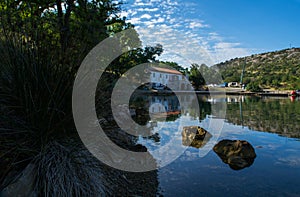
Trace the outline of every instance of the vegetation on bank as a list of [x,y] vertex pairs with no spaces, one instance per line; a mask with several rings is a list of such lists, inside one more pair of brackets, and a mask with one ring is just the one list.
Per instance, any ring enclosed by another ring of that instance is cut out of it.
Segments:
[[[132,24],[126,22],[125,18],[118,17],[121,7],[116,1],[108,0],[83,1],[79,0],[73,1],[52,0],[48,1],[19,1],[10,0],[0,3],[0,18],[1,22],[0,33],[0,119],[0,159],[1,163],[0,180],[0,191],[16,180],[22,171],[28,169],[29,164],[34,166],[34,184],[28,183],[27,187],[33,190],[35,195],[56,196],[92,196],[96,194],[104,194],[114,187],[105,183],[108,177],[101,179],[102,175],[97,166],[103,164],[96,164],[91,155],[82,156],[82,151],[70,147],[81,147],[73,120],[72,109],[72,95],[73,83],[78,69],[82,61],[91,49],[102,40],[113,34],[129,28],[134,28]],[[98,92],[96,100],[102,107],[108,101],[113,84],[121,74],[131,67],[142,62],[154,61],[157,55],[162,52],[162,47],[158,45],[153,47],[149,46],[143,49],[135,49],[117,59],[111,64],[106,73],[102,80],[106,85],[101,86],[103,91]],[[119,172],[111,175],[120,176]],[[105,169],[110,173],[110,169]]]
[[225,82],[240,82],[241,75],[244,67],[245,69],[243,80],[243,83],[248,84],[258,84],[260,88],[289,89],[287,90],[296,89],[300,89],[300,48],[292,48],[284,50],[254,55],[246,57],[241,58],[237,58],[226,61],[213,66],[212,68],[219,70]]

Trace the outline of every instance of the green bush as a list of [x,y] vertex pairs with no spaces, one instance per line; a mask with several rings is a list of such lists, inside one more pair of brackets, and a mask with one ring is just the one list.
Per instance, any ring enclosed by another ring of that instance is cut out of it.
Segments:
[[258,92],[262,91],[262,90],[258,83],[256,82],[249,82],[251,83],[247,84],[246,89],[248,91],[254,92]]

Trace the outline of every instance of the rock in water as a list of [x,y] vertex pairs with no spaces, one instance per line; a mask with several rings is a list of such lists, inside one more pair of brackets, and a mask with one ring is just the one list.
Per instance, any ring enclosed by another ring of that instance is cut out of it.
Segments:
[[223,162],[229,165],[232,169],[236,170],[240,170],[246,167],[248,167],[252,165],[256,156],[256,155],[255,151],[253,147],[249,142],[242,140],[223,140],[219,142],[219,143],[215,145],[213,149],[216,154],[221,158]]
[[212,135],[209,132],[202,128],[198,126],[186,126],[188,127],[183,127],[182,138],[182,144],[185,146],[191,146],[196,148],[200,148],[204,146],[209,139],[210,139]]

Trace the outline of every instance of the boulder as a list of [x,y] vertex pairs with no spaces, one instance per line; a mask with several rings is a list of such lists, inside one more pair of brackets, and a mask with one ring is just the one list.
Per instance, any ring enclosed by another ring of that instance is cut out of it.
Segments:
[[182,144],[185,146],[189,146],[197,148],[199,148],[203,147],[212,136],[209,132],[202,128],[198,126],[186,126],[188,127],[183,127],[182,136]]
[[236,170],[240,170],[246,167],[248,167],[252,165],[256,156],[256,155],[255,151],[253,147],[249,142],[242,140],[223,140],[216,144],[213,149],[216,154],[221,158],[223,162],[229,165],[231,169]]

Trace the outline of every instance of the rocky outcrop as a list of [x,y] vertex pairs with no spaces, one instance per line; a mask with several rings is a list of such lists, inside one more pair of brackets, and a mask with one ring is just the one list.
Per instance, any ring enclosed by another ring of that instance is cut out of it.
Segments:
[[182,133],[182,144],[185,146],[190,146],[195,148],[199,148],[203,147],[212,136],[209,132],[202,128],[198,126],[187,126],[189,127],[184,127]]
[[216,154],[221,158],[223,162],[229,165],[231,169],[236,170],[240,170],[247,167],[251,166],[253,164],[255,157],[256,159],[256,154],[254,149],[252,145],[248,142],[243,140],[223,140],[216,144],[213,149]]

